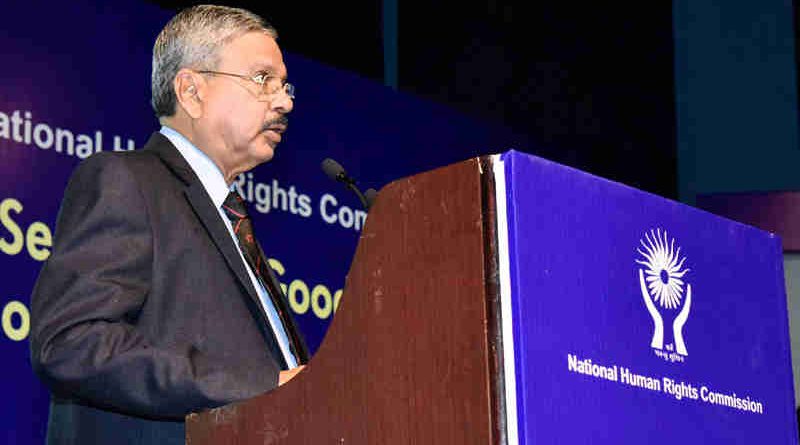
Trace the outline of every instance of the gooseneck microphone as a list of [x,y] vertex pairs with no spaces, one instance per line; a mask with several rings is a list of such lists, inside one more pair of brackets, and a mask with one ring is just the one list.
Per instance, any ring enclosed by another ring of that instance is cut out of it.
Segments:
[[368,188],[364,193],[366,201],[370,207],[374,201],[378,194],[377,190],[376,190],[372,188]]
[[356,194],[361,202],[364,209],[368,211],[374,200],[377,195],[377,190],[370,188],[363,194],[356,185],[356,181],[346,173],[345,169],[337,162],[331,158],[327,158],[322,161],[321,166],[322,169],[329,178],[338,182],[345,184],[345,186]]
[[351,178],[349,177],[343,167],[336,161],[330,158],[327,158],[322,161],[321,166],[326,175],[332,179],[340,182],[351,183],[356,182]]

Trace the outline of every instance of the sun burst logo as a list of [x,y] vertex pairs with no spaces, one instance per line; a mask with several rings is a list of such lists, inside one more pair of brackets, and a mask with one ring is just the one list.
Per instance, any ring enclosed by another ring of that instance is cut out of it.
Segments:
[[681,247],[675,248],[675,238],[669,240],[665,230],[662,235],[660,228],[645,234],[645,238],[640,241],[642,247],[637,250],[644,258],[635,262],[646,267],[645,271],[647,286],[654,300],[664,308],[673,309],[678,307],[683,296],[685,282],[682,279],[689,269],[682,269],[686,259],[680,256]]
[[[653,320],[654,327],[651,347],[656,350],[656,355],[670,361],[681,361],[688,355],[683,334],[683,327],[688,319],[692,297],[692,286],[685,281],[685,276],[690,270],[684,267],[687,258],[681,255],[681,248],[676,246],[675,239],[669,237],[666,231],[658,228],[645,233],[637,250],[641,258],[634,261],[645,268],[638,270],[641,292],[645,305]],[[671,324],[674,343],[668,342],[665,346],[664,337],[664,316],[671,317],[677,308],[681,308]],[[659,312],[658,304],[664,312]]]

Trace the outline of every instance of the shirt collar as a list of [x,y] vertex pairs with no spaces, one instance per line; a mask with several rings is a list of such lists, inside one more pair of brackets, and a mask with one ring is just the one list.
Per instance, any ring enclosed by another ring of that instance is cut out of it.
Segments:
[[185,137],[175,130],[167,126],[162,126],[159,132],[170,140],[190,166],[201,182],[217,208],[221,206],[227,197],[231,190],[227,185],[221,171],[207,155],[193,144]]

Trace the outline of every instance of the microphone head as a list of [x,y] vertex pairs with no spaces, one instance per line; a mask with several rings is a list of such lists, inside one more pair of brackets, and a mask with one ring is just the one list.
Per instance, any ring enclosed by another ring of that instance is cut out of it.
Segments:
[[334,160],[330,158],[326,158],[321,162],[321,167],[325,174],[330,178],[334,180],[339,181],[343,180],[346,176],[345,170],[339,163]]
[[378,193],[375,189],[371,188],[370,188],[365,191],[364,195],[367,203],[367,207],[371,207],[372,204],[376,198],[378,194]]

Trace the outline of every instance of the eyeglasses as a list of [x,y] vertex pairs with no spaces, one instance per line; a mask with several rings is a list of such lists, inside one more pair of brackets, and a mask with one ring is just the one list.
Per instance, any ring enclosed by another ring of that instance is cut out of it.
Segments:
[[231,73],[207,70],[197,72],[202,74],[221,75],[235,77],[251,81],[260,86],[261,90],[258,99],[261,100],[267,100],[282,91],[293,100],[295,99],[295,86],[285,81],[279,77],[266,74],[258,74],[253,77]]

